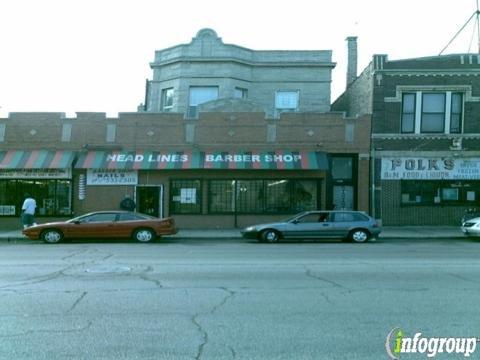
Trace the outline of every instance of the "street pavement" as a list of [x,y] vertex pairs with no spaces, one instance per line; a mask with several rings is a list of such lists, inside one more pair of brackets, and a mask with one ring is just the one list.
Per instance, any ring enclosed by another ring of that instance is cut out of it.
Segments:
[[[459,227],[451,226],[400,226],[396,227],[390,226],[382,227],[382,232],[378,239],[456,239],[464,237]],[[182,239],[241,239],[240,229],[214,229],[210,230],[200,229],[180,229],[176,235],[170,236],[165,236],[165,238],[169,238],[181,240]],[[21,232],[21,230],[8,230],[4,231],[0,230],[0,241],[30,241]]]
[[[0,242],[0,360],[83,360],[87,359],[122,360],[366,360],[387,359],[387,350],[392,351],[395,339],[388,343],[389,334],[400,328],[406,339],[411,339],[418,334],[423,344],[433,339],[479,338],[478,301],[480,271],[479,240],[391,239],[361,245],[336,241],[299,243],[263,244],[248,240],[184,239],[146,244],[119,242],[78,242],[46,246],[34,241]],[[479,359],[480,342],[473,353],[440,353],[438,359]],[[430,354],[425,353],[425,346],[420,354],[397,354],[400,359],[428,359],[435,350],[429,344]]]

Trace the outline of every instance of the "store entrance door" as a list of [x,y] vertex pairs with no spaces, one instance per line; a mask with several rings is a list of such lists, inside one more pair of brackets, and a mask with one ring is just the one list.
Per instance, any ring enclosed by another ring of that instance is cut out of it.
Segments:
[[157,217],[163,217],[163,188],[162,184],[157,186],[136,186],[136,193],[137,211],[142,213]]

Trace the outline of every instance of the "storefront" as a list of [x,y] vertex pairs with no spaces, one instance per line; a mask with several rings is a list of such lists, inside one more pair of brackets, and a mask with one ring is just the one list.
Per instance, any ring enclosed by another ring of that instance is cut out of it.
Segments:
[[480,205],[480,158],[472,157],[447,156],[425,156],[383,157],[381,163],[382,213],[382,217],[384,225],[459,225],[461,216],[466,209]]
[[72,165],[75,155],[73,151],[57,151],[39,150],[31,151],[12,150],[8,151],[0,151],[0,218],[12,218],[19,217],[25,193],[28,193],[34,197],[37,203],[37,217],[66,217],[72,215]]
[[158,216],[174,216],[181,228],[224,228],[241,227],[248,223],[278,219],[279,215],[287,215],[306,210],[326,208],[332,200],[333,186],[339,199],[349,197],[348,206],[354,206],[356,191],[356,157],[339,157],[338,162],[337,180],[328,188],[327,183],[331,183],[330,160],[326,153],[315,151],[200,151],[196,152],[114,151],[91,151],[80,154],[75,166],[74,178],[78,186],[74,201],[75,211],[84,212],[118,207],[119,202],[127,193],[135,199],[138,211]]

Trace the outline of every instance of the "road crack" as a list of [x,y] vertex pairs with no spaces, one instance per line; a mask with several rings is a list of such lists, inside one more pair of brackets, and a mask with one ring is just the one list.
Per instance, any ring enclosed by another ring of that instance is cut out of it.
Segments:
[[[227,293],[219,303],[215,305],[208,311],[195,314],[191,318],[192,323],[196,326],[201,335],[201,343],[198,347],[196,356],[195,357],[196,360],[201,360],[206,345],[208,345],[209,340],[209,336],[207,331],[202,325],[199,321],[199,317],[204,316],[213,315],[215,312],[226,304],[228,300],[232,298],[235,294],[235,292],[224,287],[217,288]],[[236,354],[233,348],[229,347],[234,359]]]
[[153,268],[150,266],[148,266],[147,269],[138,275],[141,279],[145,281],[154,283],[157,287],[161,288],[165,288],[164,287],[161,282],[161,281],[151,278],[146,274],[153,271]]
[[347,288],[340,284],[336,282],[322,277],[314,274],[313,275],[312,270],[307,267],[306,268],[305,276],[324,282],[328,283],[337,288],[345,289],[349,290]]
[[84,291],[74,303],[71,307],[67,312],[68,313],[72,312],[76,307],[82,300],[87,294],[87,291]]

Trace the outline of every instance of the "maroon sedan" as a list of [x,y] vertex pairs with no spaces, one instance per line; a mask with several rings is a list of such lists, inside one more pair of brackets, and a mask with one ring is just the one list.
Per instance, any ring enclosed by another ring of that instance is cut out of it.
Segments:
[[132,238],[139,242],[150,242],[163,235],[171,235],[177,233],[177,229],[173,218],[158,218],[139,213],[123,211],[100,211],[86,214],[63,222],[56,222],[41,224],[24,229],[22,233],[29,238],[33,240],[40,239],[47,243],[57,243],[66,238],[70,239],[83,238],[111,238],[115,239],[122,238]]

